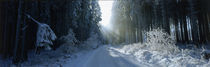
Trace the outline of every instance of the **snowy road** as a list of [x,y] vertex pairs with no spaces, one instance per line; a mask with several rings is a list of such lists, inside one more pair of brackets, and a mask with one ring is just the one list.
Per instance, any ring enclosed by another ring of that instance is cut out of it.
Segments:
[[88,54],[85,55],[87,56],[82,56],[74,60],[73,61],[63,65],[65,67],[146,67],[150,66],[148,64],[144,64],[140,62],[137,61],[137,60],[130,56],[126,55],[123,54],[115,50],[114,48],[106,46],[102,46],[104,47],[101,47],[95,50]]

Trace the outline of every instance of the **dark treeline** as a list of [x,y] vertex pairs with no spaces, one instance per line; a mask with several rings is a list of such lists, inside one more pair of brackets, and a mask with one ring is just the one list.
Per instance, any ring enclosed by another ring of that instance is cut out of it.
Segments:
[[121,32],[117,42],[127,42],[125,43],[143,42],[145,38],[144,36],[145,36],[144,32],[153,29],[159,28],[163,29],[170,34],[176,36],[177,42],[182,43],[186,43],[201,44],[208,43],[210,40],[210,9],[209,5],[210,1],[208,0],[117,0],[114,4],[113,11],[113,15],[112,22],[115,26],[116,31],[120,31]]
[[99,34],[99,29],[97,25],[97,23],[101,20],[100,15],[101,17],[100,9],[98,5],[97,0],[0,0],[0,54],[4,56],[4,58],[7,58],[12,57],[15,62],[22,60],[26,60],[27,56],[28,50],[33,49],[35,48],[36,40],[37,25],[34,21],[29,18],[27,18],[26,14],[29,15],[37,21],[41,23],[45,23],[49,25],[55,33],[56,34],[58,38],[54,43],[53,47],[56,48],[62,44],[63,43],[65,43],[61,40],[59,40],[59,38],[68,34],[69,29],[73,30],[74,33],[76,38],[79,42],[80,43],[84,41],[88,38],[89,38],[92,32]]

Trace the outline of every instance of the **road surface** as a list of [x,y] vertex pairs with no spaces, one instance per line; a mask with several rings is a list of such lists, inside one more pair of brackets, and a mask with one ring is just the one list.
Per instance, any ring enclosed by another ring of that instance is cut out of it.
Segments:
[[89,53],[84,56],[79,57],[75,60],[73,60],[73,61],[63,65],[65,67],[146,67],[150,66],[148,64],[144,64],[140,62],[139,62],[136,60],[131,56],[123,54],[119,52],[112,47],[107,46],[103,46],[99,48],[98,48],[90,53]]

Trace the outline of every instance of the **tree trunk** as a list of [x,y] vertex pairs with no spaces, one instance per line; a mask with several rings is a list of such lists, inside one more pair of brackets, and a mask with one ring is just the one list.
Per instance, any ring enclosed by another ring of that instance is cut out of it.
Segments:
[[18,12],[17,19],[16,32],[15,43],[14,47],[14,51],[13,56],[14,54],[14,60],[17,60],[18,56],[17,58],[17,55],[19,44],[20,39],[19,41],[20,38],[20,34],[21,30],[20,31],[21,27],[21,15],[22,11],[21,13],[22,8],[22,4],[21,6],[22,1],[20,0],[18,2]]

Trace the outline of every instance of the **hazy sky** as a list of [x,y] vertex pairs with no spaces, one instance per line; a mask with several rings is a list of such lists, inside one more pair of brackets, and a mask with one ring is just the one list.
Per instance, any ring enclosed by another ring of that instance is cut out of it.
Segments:
[[99,4],[101,8],[102,15],[101,19],[102,17],[102,21],[100,21],[100,23],[103,27],[110,28],[110,24],[111,14],[112,10],[111,12],[112,8],[113,1],[109,0],[105,1],[99,1]]

